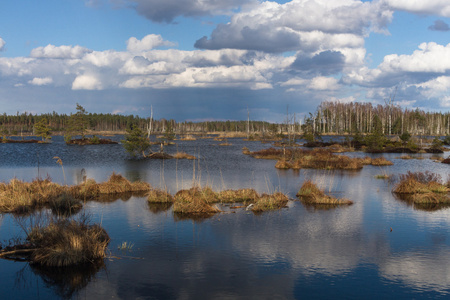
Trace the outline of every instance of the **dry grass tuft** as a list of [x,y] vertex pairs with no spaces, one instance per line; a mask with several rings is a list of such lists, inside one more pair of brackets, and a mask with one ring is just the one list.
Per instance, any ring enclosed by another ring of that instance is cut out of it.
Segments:
[[222,203],[247,202],[252,202],[256,201],[259,197],[258,193],[253,189],[240,189],[238,190],[225,190],[219,193],[218,197]]
[[[64,186],[51,182],[51,178],[43,179],[35,179],[30,183],[16,179],[12,179],[9,183],[0,183],[0,212],[15,212],[20,213],[27,212],[40,207],[49,206],[56,211],[55,208],[71,207],[70,212],[75,205],[75,199],[84,200],[89,200],[98,199],[101,195],[108,194],[116,194],[128,192],[146,192],[152,187],[147,183],[138,181],[131,183],[121,175],[113,173],[107,182],[98,184],[93,179],[89,179],[79,185],[71,186]],[[68,199],[75,198],[72,200]]]
[[31,254],[31,261],[37,264],[50,267],[58,267],[78,265],[91,262],[105,258],[105,250],[110,240],[109,236],[103,228],[98,225],[89,225],[86,221],[64,220],[51,221],[46,227],[34,227],[28,234],[28,240],[33,245],[36,250]]
[[288,169],[292,168],[292,164],[291,164],[285,160],[278,160],[275,166],[275,168],[280,169]]
[[242,149],[242,153],[245,155],[250,155],[251,153],[249,149],[250,148],[244,147]]
[[450,190],[448,184],[442,184],[440,175],[426,171],[427,172],[416,172],[414,173],[410,171],[406,174],[399,175],[400,181],[393,189],[393,193],[401,195],[411,195],[412,202],[419,204],[426,204],[430,203],[433,204],[450,203],[450,200],[447,194]]
[[185,141],[196,141],[196,137],[195,137],[192,135],[186,135],[182,137],[181,136],[180,140]]
[[60,216],[69,216],[80,211],[82,209],[83,205],[79,199],[75,199],[71,194],[65,192],[58,197],[57,198],[50,201],[49,205],[53,213]]
[[320,189],[310,180],[305,181],[296,196],[300,198],[307,204],[333,205],[339,205],[344,204],[349,205],[354,203],[347,199],[338,199],[327,195]]
[[263,159],[275,159],[279,160],[276,167],[285,169],[286,168],[300,169],[302,168],[319,169],[324,169],[329,170],[333,169],[354,170],[362,169],[363,165],[362,160],[357,158],[353,158],[343,155],[337,155],[326,149],[316,149],[312,150],[296,149],[280,149],[271,148],[250,153],[253,157]]
[[414,194],[411,199],[416,204],[445,204],[450,203],[450,197],[444,194],[433,192],[426,192],[428,193],[420,194]]
[[376,166],[386,166],[393,165],[393,163],[392,162],[388,160],[383,157],[377,157],[379,158],[372,159],[371,165]]
[[196,157],[192,155],[188,154],[184,152],[178,152],[173,155],[173,158],[178,159],[187,159],[192,160],[196,159]]
[[53,200],[59,197],[64,190],[63,186],[51,182],[50,178],[45,179],[35,179],[30,183],[16,179],[12,179],[8,184],[2,183],[0,185],[0,212],[6,212],[25,211],[48,204],[50,200]]
[[194,187],[188,190],[182,190],[176,193],[174,199],[173,212],[177,214],[181,214],[187,216],[198,216],[196,217],[206,216],[220,212],[220,210],[214,206],[211,205],[211,203],[215,203],[219,201],[218,195],[208,187],[202,189],[198,187]]
[[266,211],[275,210],[283,208],[287,205],[289,199],[287,196],[280,192],[275,192],[277,193],[269,194],[262,194],[256,201],[253,206],[251,210],[256,213],[260,213]]
[[174,199],[172,195],[166,191],[157,189],[151,189],[147,194],[147,201],[153,203],[173,203],[174,201]]
[[372,163],[372,158],[368,157],[370,156],[366,156],[363,158],[357,158],[362,165],[371,165]]
[[138,181],[132,183],[125,178],[121,175],[113,172],[108,181],[104,183],[99,184],[99,194],[114,194],[128,192],[132,192],[147,191],[151,189],[150,184],[143,182]]

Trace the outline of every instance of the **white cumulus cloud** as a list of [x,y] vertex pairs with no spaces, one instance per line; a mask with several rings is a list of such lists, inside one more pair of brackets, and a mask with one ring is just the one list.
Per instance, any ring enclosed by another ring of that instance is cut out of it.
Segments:
[[339,88],[338,81],[337,79],[330,77],[325,77],[319,76],[321,77],[316,77],[311,80],[311,82],[308,87],[311,89],[316,90],[336,90]]
[[147,51],[151,50],[155,48],[166,46],[170,47],[175,45],[176,44],[168,41],[165,41],[160,35],[150,34],[139,40],[134,37],[129,38],[127,42],[127,50],[131,52],[140,52]]
[[86,75],[80,75],[76,77],[72,84],[72,89],[75,90],[100,90],[102,89],[102,85],[99,79],[94,75],[90,75],[84,74]]
[[36,77],[34,78],[27,83],[29,83],[33,85],[35,85],[39,86],[51,84],[53,81],[54,80],[50,77],[46,77],[42,78],[38,77]]
[[0,51],[3,51],[4,49],[4,45],[5,47],[6,43],[0,36]]
[[50,44],[44,47],[40,47],[36,48],[31,51],[30,56],[36,58],[44,58],[67,59],[78,59],[82,58],[86,54],[93,51],[80,46],[66,46],[68,45],[56,46]]
[[450,2],[447,0],[383,0],[384,4],[385,3],[393,9],[407,11],[413,13],[419,14],[440,15],[446,17],[450,17]]

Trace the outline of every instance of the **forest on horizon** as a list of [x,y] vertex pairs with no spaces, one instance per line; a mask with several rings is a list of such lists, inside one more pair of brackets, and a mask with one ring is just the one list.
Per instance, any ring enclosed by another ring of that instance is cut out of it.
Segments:
[[[418,109],[409,109],[390,104],[380,105],[374,105],[370,103],[344,103],[327,101],[320,103],[315,112],[307,114],[303,119],[287,111],[284,121],[280,123],[273,123],[251,120],[251,113],[248,120],[235,121],[231,120],[226,121],[178,122],[172,119],[163,119],[155,120],[150,117],[144,118],[132,115],[102,114],[84,112],[82,117],[86,119],[89,130],[96,132],[104,131],[115,132],[123,132],[133,127],[138,127],[145,131],[151,122],[152,133],[161,133],[171,130],[177,134],[182,134],[216,132],[243,132],[276,134],[286,132],[302,132],[307,127],[314,132],[321,134],[362,134],[371,133],[377,126],[382,128],[384,135],[399,135],[407,132],[413,135],[450,135],[450,112],[428,112]],[[34,125],[45,118],[51,131],[55,134],[65,132],[72,114],[59,114],[55,112],[36,115],[25,112],[17,115],[0,114],[0,130],[2,135],[27,135],[34,134]]]

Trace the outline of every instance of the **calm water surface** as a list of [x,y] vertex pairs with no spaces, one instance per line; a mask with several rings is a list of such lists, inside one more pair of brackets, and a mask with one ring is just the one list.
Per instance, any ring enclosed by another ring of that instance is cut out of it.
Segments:
[[[310,299],[318,298],[373,299],[450,298],[450,221],[448,208],[419,209],[391,195],[392,185],[387,181],[373,178],[378,174],[400,174],[409,171],[432,171],[446,178],[450,172],[448,165],[433,162],[431,154],[422,154],[423,160],[400,160],[397,154],[383,154],[395,164],[387,167],[365,166],[360,172],[307,170],[281,171],[274,168],[275,161],[254,159],[241,153],[244,145],[252,151],[270,147],[270,144],[229,139],[233,146],[221,147],[213,139],[180,142],[165,149],[170,153],[178,150],[199,156],[199,161],[177,160],[129,160],[121,145],[81,146],[66,146],[61,137],[54,137],[52,144],[0,144],[0,181],[7,181],[15,177],[28,181],[39,176],[50,176],[54,182],[73,184],[81,182],[83,175],[104,182],[114,170],[132,180],[143,180],[155,187],[166,187],[173,193],[183,188],[190,188],[194,179],[219,191],[224,189],[255,188],[259,193],[281,190],[292,198],[286,209],[256,215],[241,209],[233,212],[227,206],[221,207],[225,212],[202,221],[180,220],[174,217],[171,210],[148,205],[145,198],[128,196],[104,202],[87,202],[85,212],[95,222],[100,222],[112,238],[108,250],[112,254],[103,266],[60,272],[36,269],[26,263],[0,260],[0,299],[57,299],[61,298],[92,299]],[[296,199],[295,195],[305,179],[311,179],[333,195],[354,200],[353,206],[328,209],[306,207]],[[0,241],[24,235],[13,215],[0,215]],[[119,251],[118,246],[123,242],[133,243],[130,251]],[[56,164],[55,156],[62,158],[64,170]],[[366,154],[356,152],[348,155],[361,156]]]

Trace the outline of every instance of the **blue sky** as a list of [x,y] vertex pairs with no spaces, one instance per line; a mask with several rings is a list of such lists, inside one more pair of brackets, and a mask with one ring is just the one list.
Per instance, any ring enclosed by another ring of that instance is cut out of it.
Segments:
[[55,111],[61,113],[75,112],[76,103],[83,105],[88,112],[132,114],[148,117],[152,105],[156,117],[180,120],[246,120],[248,106],[252,119],[280,122],[285,118],[286,108],[300,117],[315,110],[320,102],[327,101],[384,103],[397,86],[395,103],[403,107],[423,109],[427,111],[448,111],[450,104],[450,2],[445,0],[412,1],[406,0],[294,0],[290,1],[218,0],[19,0],[0,2],[0,113],[14,114],[18,112],[44,113]]

